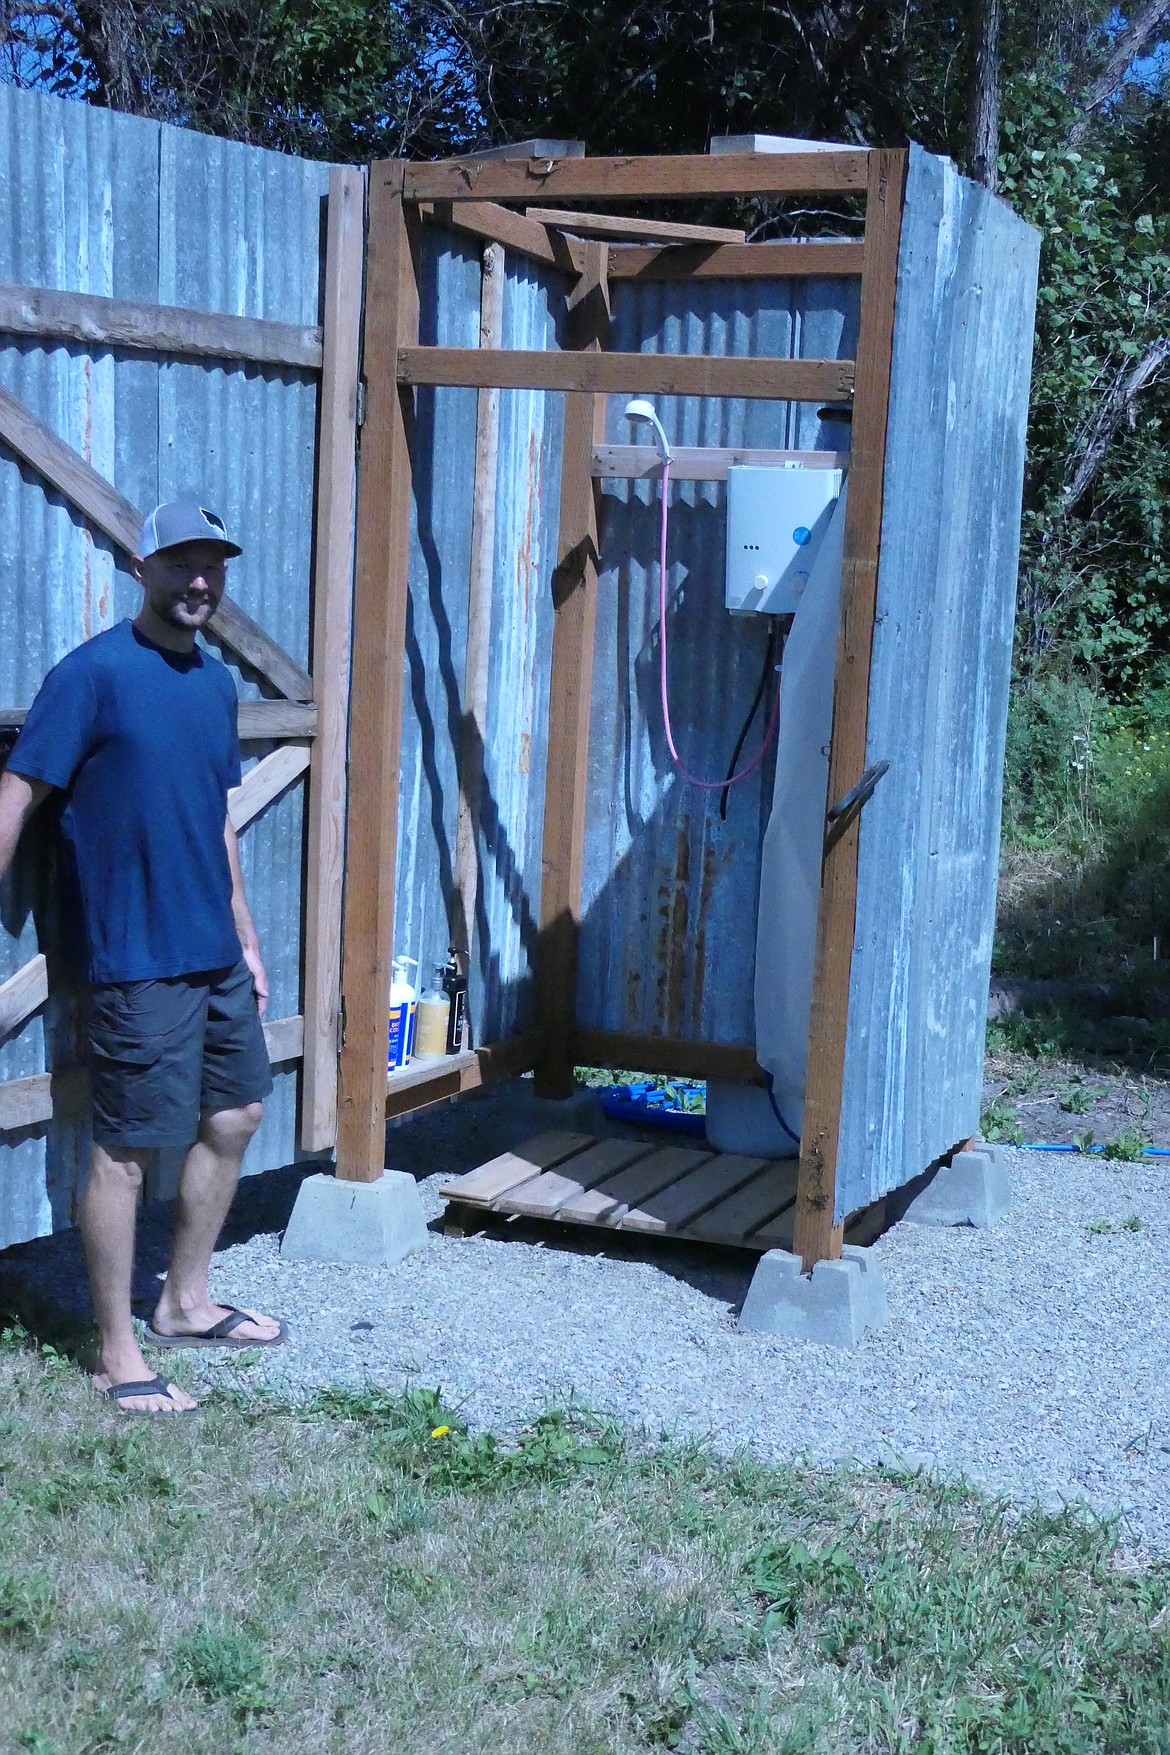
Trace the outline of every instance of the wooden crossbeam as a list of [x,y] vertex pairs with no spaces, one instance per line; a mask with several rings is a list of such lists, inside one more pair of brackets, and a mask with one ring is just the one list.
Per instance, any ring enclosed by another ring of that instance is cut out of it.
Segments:
[[567,231],[581,238],[594,238],[616,241],[670,244],[704,243],[711,244],[743,244],[746,236],[742,229],[648,220],[615,215],[533,207],[526,210],[528,219]]
[[[849,452],[787,450],[717,447],[680,447],[672,450],[671,480],[726,481],[729,466],[780,467],[787,463],[796,463],[808,468],[848,468]],[[640,479],[657,477],[661,472],[663,460],[655,447],[601,443],[593,447],[592,474],[598,479]]]
[[697,1078],[715,1077],[760,1084],[764,1080],[752,1046],[704,1042],[685,1039],[578,1028],[573,1037],[573,1054],[577,1064],[604,1066]]
[[836,240],[823,242],[777,242],[661,247],[626,246],[614,249],[611,259],[611,278],[644,280],[777,277],[817,278],[861,275],[864,258],[864,243],[859,240]]
[[[71,1066],[54,1073],[42,1073],[0,1083],[0,1134],[42,1125],[54,1118],[76,1117],[84,1112],[89,1093],[88,1077],[84,1066]],[[275,1065],[300,1058],[304,1021],[300,1015],[265,1022],[263,1029],[270,1062]]]
[[854,361],[743,358],[637,353],[431,347],[405,347],[398,349],[398,381],[402,384],[514,388],[606,394],[686,395],[792,401],[826,401],[847,399],[853,392]]
[[45,1002],[48,996],[47,966],[44,954],[37,954],[0,985],[0,1039],[13,1033]]
[[228,814],[234,828],[239,831],[258,815],[266,806],[306,771],[310,761],[310,745],[306,742],[290,742],[281,745],[260,761],[244,775],[241,785],[228,792]]
[[[0,387],[0,438],[15,454],[36,471],[98,529],[130,556],[136,552],[143,515],[79,454],[11,393]],[[210,631],[291,700],[312,701],[312,677],[226,594],[209,625]]]
[[0,334],[78,342],[89,347],[140,350],[170,355],[205,357],[320,370],[322,356],[321,329],[232,315],[109,298],[96,295],[22,285],[0,284]]
[[581,246],[578,242],[494,202],[445,202],[420,204],[420,215],[423,219],[489,242],[499,243],[532,259],[575,275],[579,273],[582,259]]
[[[734,197],[744,195],[801,195],[866,191],[867,150],[816,153],[699,155],[512,160],[474,163],[454,161],[406,166],[403,193],[408,201],[480,199],[531,203],[550,196],[562,200]],[[373,167],[373,177],[402,177],[402,167],[393,161]]]
[[[257,742],[291,738],[314,738],[317,732],[318,710],[316,704],[285,701],[240,701],[238,708],[238,732],[241,742]],[[27,717],[27,709],[0,708],[0,731],[19,729]]]

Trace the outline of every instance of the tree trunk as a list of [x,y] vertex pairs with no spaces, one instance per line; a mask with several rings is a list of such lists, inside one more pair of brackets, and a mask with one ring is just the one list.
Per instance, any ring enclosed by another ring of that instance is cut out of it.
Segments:
[[999,138],[999,42],[1003,0],[969,0],[969,26],[971,54],[966,155],[967,174],[993,192],[996,188]]

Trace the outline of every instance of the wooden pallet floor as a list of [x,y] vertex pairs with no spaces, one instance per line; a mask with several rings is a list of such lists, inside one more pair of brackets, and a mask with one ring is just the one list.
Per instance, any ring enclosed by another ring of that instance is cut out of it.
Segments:
[[791,1247],[797,1171],[794,1159],[779,1162],[712,1152],[708,1147],[663,1146],[625,1139],[602,1139],[579,1133],[549,1131],[445,1184],[439,1192],[454,1206],[501,1214],[760,1250]]

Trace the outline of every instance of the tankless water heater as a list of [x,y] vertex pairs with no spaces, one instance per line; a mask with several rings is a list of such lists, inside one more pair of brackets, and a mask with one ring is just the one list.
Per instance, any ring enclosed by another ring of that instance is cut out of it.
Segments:
[[734,612],[794,613],[841,492],[843,471],[793,464],[780,467],[730,466],[728,470],[727,505],[726,608]]

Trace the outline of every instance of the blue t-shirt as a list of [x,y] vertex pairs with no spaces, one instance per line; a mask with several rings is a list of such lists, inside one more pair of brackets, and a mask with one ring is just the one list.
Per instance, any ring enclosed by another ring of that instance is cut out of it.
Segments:
[[234,965],[242,950],[231,910],[231,874],[224,837],[228,789],[240,783],[236,690],[226,667],[197,647],[190,655],[166,651],[143,637],[128,619],[69,653],[45,678],[7,762],[10,771],[63,790],[59,816],[69,871],[79,893],[87,979],[94,984],[170,977]]

